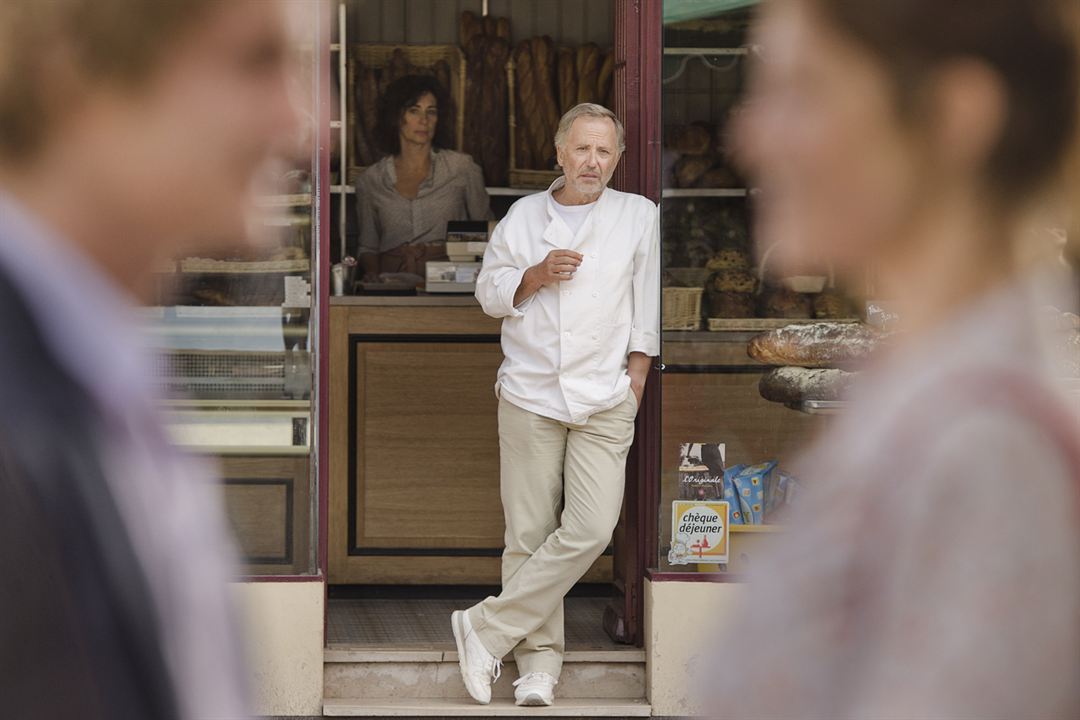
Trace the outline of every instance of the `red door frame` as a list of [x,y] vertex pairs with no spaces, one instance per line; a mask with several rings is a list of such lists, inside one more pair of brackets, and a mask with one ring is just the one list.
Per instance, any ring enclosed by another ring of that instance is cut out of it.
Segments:
[[[656,202],[660,200],[662,16],[662,0],[616,0],[615,13],[616,90],[615,95],[616,111],[623,120],[626,133],[626,152],[620,163],[616,184],[622,190],[642,194]],[[661,395],[659,364],[659,359],[650,372],[635,432],[635,441],[628,458],[622,526],[617,534],[615,561],[615,595],[605,614],[604,625],[609,635],[622,642],[642,645],[644,640],[644,580],[646,569],[655,563],[657,548],[657,515],[658,511]]]

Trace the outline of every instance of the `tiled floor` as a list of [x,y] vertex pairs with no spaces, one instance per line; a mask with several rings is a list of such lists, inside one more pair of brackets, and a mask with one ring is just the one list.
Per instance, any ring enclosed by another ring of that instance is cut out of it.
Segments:
[[[420,647],[453,649],[454,643],[449,623],[450,613],[454,610],[467,608],[477,601],[467,599],[330,599],[328,608],[327,639],[329,644],[391,645],[407,648]],[[572,597],[565,600],[565,630],[568,650],[619,650],[627,647],[613,642],[602,629],[602,616],[608,599],[591,597]]]

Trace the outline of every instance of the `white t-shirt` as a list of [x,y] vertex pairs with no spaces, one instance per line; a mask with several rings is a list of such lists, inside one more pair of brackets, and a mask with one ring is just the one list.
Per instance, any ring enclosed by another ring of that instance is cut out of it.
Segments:
[[567,225],[570,230],[572,235],[576,237],[578,232],[592,210],[597,205],[596,201],[582,205],[565,205],[553,199],[552,204],[560,216]]

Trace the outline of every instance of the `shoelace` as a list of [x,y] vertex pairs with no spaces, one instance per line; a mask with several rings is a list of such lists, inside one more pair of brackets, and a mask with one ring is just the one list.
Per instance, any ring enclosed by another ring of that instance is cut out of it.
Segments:
[[[516,680],[513,684],[514,687],[535,681],[538,682],[545,682],[541,677],[546,673],[536,672],[530,672]],[[557,680],[551,684],[557,684]]]
[[501,676],[502,661],[498,659],[494,659],[491,673],[492,675],[492,682],[496,682]]

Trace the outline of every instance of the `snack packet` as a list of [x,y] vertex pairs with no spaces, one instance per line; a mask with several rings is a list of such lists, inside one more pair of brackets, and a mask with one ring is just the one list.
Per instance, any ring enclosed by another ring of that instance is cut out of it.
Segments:
[[744,524],[742,508],[735,488],[734,479],[746,466],[741,464],[737,464],[725,469],[723,477],[723,499],[730,504],[729,525],[740,525]]
[[764,519],[765,497],[765,488],[767,480],[777,465],[777,461],[770,461],[744,468],[732,478],[733,485],[739,501],[744,524],[762,524]]

